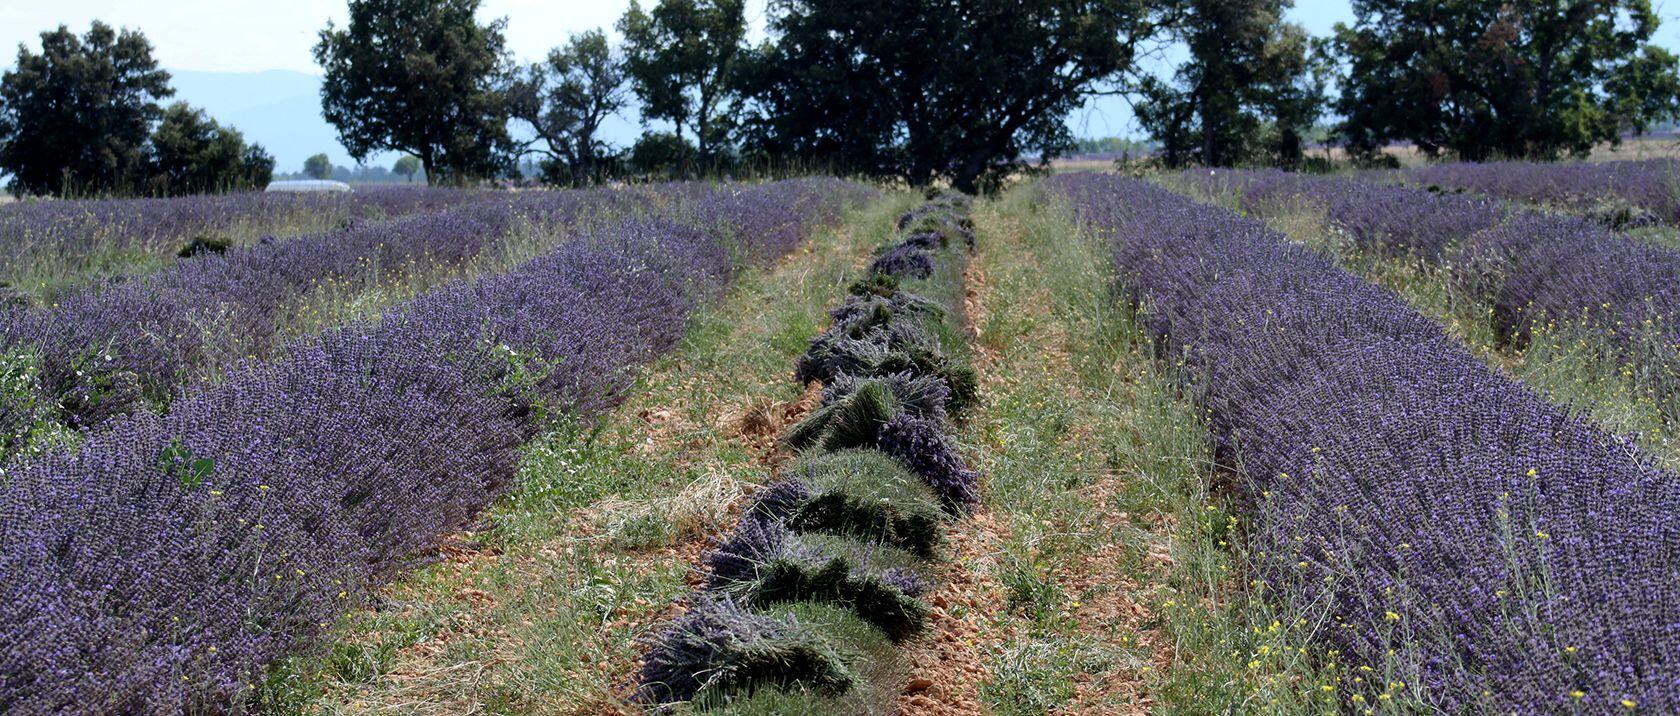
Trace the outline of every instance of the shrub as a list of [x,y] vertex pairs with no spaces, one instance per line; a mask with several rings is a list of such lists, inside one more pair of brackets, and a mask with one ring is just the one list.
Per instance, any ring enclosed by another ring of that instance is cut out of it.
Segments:
[[726,596],[700,596],[692,609],[656,636],[638,674],[637,699],[646,703],[670,703],[697,699],[710,700],[770,687],[811,689],[828,695],[850,690],[857,678],[847,666],[845,657],[809,628],[792,617],[779,619],[750,611]]

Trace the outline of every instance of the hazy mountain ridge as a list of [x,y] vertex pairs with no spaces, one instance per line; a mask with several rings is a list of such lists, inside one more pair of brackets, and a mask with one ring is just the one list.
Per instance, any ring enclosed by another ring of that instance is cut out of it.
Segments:
[[[354,161],[337,139],[337,131],[321,117],[320,90],[322,77],[289,70],[272,70],[248,73],[227,73],[170,69],[176,94],[170,101],[183,101],[205,110],[220,123],[239,129],[248,140],[261,144],[275,157],[277,172],[298,172],[307,156],[325,151],[335,165],[354,165]],[[369,164],[389,165],[398,155],[369,157]]]

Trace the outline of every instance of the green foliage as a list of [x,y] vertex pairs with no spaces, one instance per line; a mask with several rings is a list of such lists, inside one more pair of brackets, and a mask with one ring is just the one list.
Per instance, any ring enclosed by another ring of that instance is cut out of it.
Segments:
[[304,165],[304,173],[312,179],[325,180],[330,178],[334,168],[328,156],[324,153],[319,153],[306,158]]
[[41,33],[42,50],[39,55],[20,44],[15,67],[0,77],[0,173],[11,174],[9,189],[15,194],[53,194],[131,191],[142,179],[146,164],[146,142],[153,122],[163,115],[158,101],[172,95],[168,73],[157,68],[150,43],[138,32],[126,30],[119,32],[97,20],[80,39],[61,24],[56,30]]
[[546,60],[530,66],[513,86],[510,103],[512,116],[529,124],[545,148],[536,151],[547,157],[543,164],[544,179],[552,183],[581,185],[599,182],[612,167],[611,149],[596,137],[602,122],[625,107],[628,99],[626,71],[622,60],[610,46],[604,32],[594,30],[573,36],[565,47],[551,50]]
[[263,188],[272,176],[275,160],[258,144],[247,145],[239,131],[221,126],[199,109],[193,109],[183,102],[177,102],[167,109],[152,138],[151,175],[147,192],[154,195],[175,195]]
[[733,129],[740,111],[741,97],[736,75],[745,47],[745,17],[743,0],[660,0],[648,13],[634,0],[617,26],[626,39],[624,69],[641,104],[643,118],[671,121],[680,140],[685,129],[693,132],[700,160],[714,162]]
[[[761,608],[782,603],[808,601],[846,607],[897,643],[923,632],[930,608],[919,599],[906,593],[871,569],[860,568],[867,562],[853,555],[845,554],[815,560],[786,556],[775,556],[758,565],[752,580],[725,584],[721,589],[748,604]],[[867,551],[876,560],[892,548],[878,547]]]
[[1648,43],[1659,22],[1648,0],[1581,0],[1569,3],[1484,0],[1361,0],[1354,4],[1356,22],[1352,27],[1338,26],[1335,44],[1350,69],[1336,109],[1347,118],[1339,129],[1355,152],[1374,155],[1390,140],[1410,140],[1431,157],[1448,151],[1467,161],[1498,157],[1551,159],[1563,154],[1585,155],[1596,142],[1618,142],[1622,131],[1637,131],[1674,115],[1680,96],[1680,76],[1675,55]]
[[628,164],[631,171],[645,176],[660,177],[674,177],[686,175],[694,163],[697,152],[694,146],[685,139],[675,134],[666,132],[649,132],[642,135],[631,149]]
[[803,459],[792,472],[815,493],[785,519],[789,528],[798,532],[834,534],[894,546],[923,559],[933,559],[942,541],[946,514],[930,488],[892,459],[876,450],[841,451]]
[[1191,0],[1189,14],[1176,31],[1190,52],[1190,60],[1177,70],[1173,84],[1148,77],[1141,87],[1144,100],[1137,108],[1139,121],[1161,142],[1161,157],[1170,167],[1191,164],[1230,166],[1251,162],[1264,157],[1288,167],[1300,164],[1304,151],[1304,136],[1322,112],[1328,68],[1318,61],[1304,28],[1280,20],[1289,0]]
[[1066,150],[1073,141],[1064,119],[1096,90],[1110,87],[1133,68],[1141,44],[1157,37],[1175,17],[1178,0],[981,0],[959,3],[936,0],[791,0],[772,4],[768,25],[774,41],[756,53],[746,80],[755,105],[746,134],[752,151],[778,156],[801,156],[839,171],[902,179],[920,187],[946,178],[964,192],[995,188],[1023,164],[1022,155],[1038,153],[1045,161]]
[[810,415],[789,429],[783,437],[784,442],[795,449],[818,448],[829,451],[872,445],[880,427],[898,413],[900,407],[890,388],[884,380],[873,380],[864,384],[846,397],[813,411]]
[[508,112],[506,90],[511,72],[504,48],[504,19],[480,26],[475,17],[480,0],[350,0],[348,24],[341,29],[330,23],[321,33],[313,55],[325,74],[322,92],[324,117],[338,129],[340,140],[358,161],[377,151],[403,151],[418,158],[430,184],[442,181],[458,182],[501,174],[511,165],[512,142],[507,130]]
[[415,174],[419,173],[421,169],[419,159],[411,155],[404,155],[395,161],[391,170],[393,174],[402,176],[408,181],[412,181]]

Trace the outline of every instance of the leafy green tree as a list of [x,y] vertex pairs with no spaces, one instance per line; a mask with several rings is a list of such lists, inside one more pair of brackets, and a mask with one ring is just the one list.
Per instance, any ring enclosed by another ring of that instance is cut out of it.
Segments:
[[247,145],[239,131],[221,126],[200,110],[191,108],[185,102],[177,102],[167,109],[151,140],[152,177],[148,188],[151,193],[175,195],[260,188],[268,183],[272,175],[275,160],[258,144]]
[[338,128],[340,140],[358,161],[378,151],[402,151],[418,158],[429,183],[445,180],[456,182],[499,174],[511,167],[513,144],[507,132],[506,86],[511,77],[511,66],[505,54],[504,19],[480,26],[474,17],[480,0],[349,0],[349,21],[342,30],[330,24],[321,33],[313,54],[326,73],[322,91],[324,117]]
[[645,176],[667,178],[686,175],[693,164],[697,153],[696,148],[683,137],[668,132],[647,132],[642,135],[630,150],[628,161],[631,170]]
[[147,140],[153,123],[163,114],[158,100],[172,96],[168,73],[157,68],[150,43],[137,31],[117,31],[96,20],[80,39],[63,26],[40,34],[42,50],[38,55],[20,44],[15,68],[0,76],[0,169],[12,176],[9,189],[16,194],[52,194],[133,190],[145,171]]
[[412,181],[415,174],[420,171],[420,163],[418,159],[411,155],[404,155],[395,161],[391,170],[393,174],[399,175],[405,177],[405,181]]
[[769,21],[772,41],[755,54],[745,81],[753,103],[745,138],[750,150],[774,156],[800,157],[838,171],[900,178],[919,186],[945,178],[964,191],[993,188],[1023,165],[1023,154],[1038,153],[1041,165],[1073,145],[1064,119],[1095,93],[1119,91],[1136,74],[1135,59],[1182,15],[1181,0],[783,0],[772,5]]
[[1301,27],[1280,21],[1290,0],[1189,0],[1188,14],[1174,32],[1189,52],[1189,60],[1178,68],[1171,83],[1149,76],[1139,86],[1143,101],[1136,107],[1139,121],[1161,144],[1161,157],[1171,166],[1195,165],[1230,166],[1267,159],[1285,165],[1297,165],[1304,154],[1302,135],[1315,123],[1324,106],[1323,72],[1319,72],[1309,37]]
[[1648,0],[1354,0],[1355,25],[1337,27],[1335,45],[1349,67],[1337,108],[1345,118],[1339,129],[1352,151],[1371,156],[1392,140],[1409,140],[1432,157],[1447,151],[1469,161],[1497,157],[1550,159],[1563,154],[1585,155],[1597,142],[1617,142],[1624,131],[1642,131],[1652,123],[1674,116],[1680,96],[1676,56],[1648,43],[1659,23]]
[[532,126],[538,142],[545,147],[535,150],[548,158],[543,164],[545,177],[558,183],[581,184],[599,181],[612,150],[597,138],[601,124],[609,117],[622,110],[628,101],[627,80],[623,63],[610,46],[604,33],[597,30],[574,35],[565,47],[552,50],[545,61],[530,66],[513,89],[512,114]]
[[700,159],[715,160],[720,146],[726,144],[740,111],[740,94],[735,76],[746,49],[744,38],[746,29],[743,0],[659,0],[649,13],[635,0],[617,25],[625,38],[625,68],[646,119],[671,121],[680,140],[685,130],[692,132]]
[[332,175],[334,166],[326,153],[319,153],[306,158],[304,165],[304,173],[312,179],[321,180],[326,180]]

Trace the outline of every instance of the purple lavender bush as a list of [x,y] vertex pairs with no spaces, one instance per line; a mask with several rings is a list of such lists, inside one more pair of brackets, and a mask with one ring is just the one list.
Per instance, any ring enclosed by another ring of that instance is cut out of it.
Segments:
[[517,232],[576,226],[601,215],[623,214],[645,204],[676,204],[660,211],[690,214],[693,225],[729,235],[738,260],[781,255],[815,222],[834,220],[843,204],[861,199],[867,190],[835,180],[812,179],[742,187],[681,186],[667,196],[665,188],[566,192],[530,192],[483,199],[467,207],[385,223],[362,222],[345,229],[198,257],[148,277],[70,291],[54,305],[0,318],[0,346],[27,346],[41,355],[41,393],[31,400],[62,408],[62,421],[73,427],[90,427],[139,408],[143,398],[158,404],[170,399],[177,387],[215,378],[229,365],[242,360],[276,358],[285,342],[285,323],[298,301],[325,286],[372,285],[406,273],[447,277],[477,258],[500,251]]
[[[1648,712],[1680,710],[1680,603],[1673,576],[1680,559],[1680,524],[1666,518],[1680,509],[1680,476],[1659,468],[1629,443],[1559,409],[1485,364],[1394,295],[1357,279],[1254,221],[1190,201],[1138,181],[1113,176],[1063,175],[1045,184],[1085,226],[1113,239],[1117,276],[1169,359],[1184,361],[1187,390],[1207,408],[1218,456],[1243,472],[1241,501],[1254,512],[1250,547],[1264,591],[1288,610],[1326,617],[1325,646],[1388,677],[1377,681],[1406,683],[1406,695],[1447,713],[1620,712],[1624,700]],[[1380,686],[1344,688],[1343,698],[1375,699]]]
[[227,242],[234,238],[284,232],[295,227],[313,227],[317,230],[349,222],[392,219],[406,215],[445,210],[479,202],[495,195],[491,192],[409,187],[376,187],[343,194],[277,194],[254,192],[161,199],[34,201],[0,205],[0,281],[12,281],[25,274],[38,274],[44,265],[69,274],[100,268],[100,263],[115,257],[133,256],[160,259],[173,256],[196,239]]
[[1634,161],[1550,163],[1521,162],[1469,163],[1441,163],[1409,170],[1406,178],[1415,185],[1472,192],[1505,199],[1555,207],[1584,214],[1617,228],[1660,222],[1673,224],[1680,221],[1680,163],[1669,158]]
[[0,710],[10,714],[223,711],[259,676],[263,666],[310,643],[336,618],[510,488],[518,465],[517,448],[552,410],[589,418],[621,397],[631,369],[678,341],[694,308],[716,294],[737,270],[733,241],[711,227],[642,220],[595,232],[502,276],[447,286],[397,307],[377,322],[352,324],[289,346],[280,361],[244,361],[221,381],[185,388],[162,417],[146,411],[114,419],[75,450],[53,451],[5,466],[0,525]]

